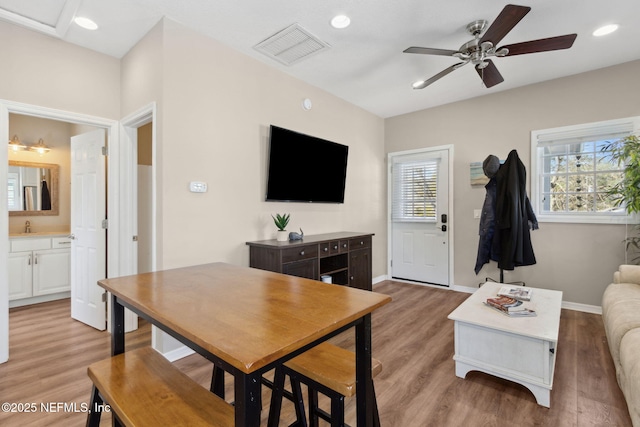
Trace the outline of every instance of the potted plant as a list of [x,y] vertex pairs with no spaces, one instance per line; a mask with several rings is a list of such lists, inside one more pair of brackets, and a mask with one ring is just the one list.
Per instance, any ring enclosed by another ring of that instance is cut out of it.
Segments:
[[281,215],[277,213],[275,217],[272,215],[275,224],[278,229],[277,234],[277,241],[288,241],[288,234],[286,230],[286,226],[288,225],[290,218],[290,214],[285,214]]
[[[624,169],[622,179],[614,185],[607,191],[607,195],[611,197],[616,206],[624,205],[627,214],[637,214],[640,210],[640,138],[636,135],[630,135],[606,145],[603,149],[611,152],[611,159],[619,165],[624,165]],[[640,236],[636,235],[625,239],[627,253],[632,248],[636,254],[640,251]],[[637,264],[640,259],[640,256],[636,256],[632,261]],[[635,225],[633,229],[640,232],[640,225]]]

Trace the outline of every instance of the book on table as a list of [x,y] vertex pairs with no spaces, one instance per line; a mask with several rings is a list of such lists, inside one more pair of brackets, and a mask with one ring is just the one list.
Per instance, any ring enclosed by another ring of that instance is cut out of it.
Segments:
[[530,301],[532,294],[532,289],[519,286],[502,286],[498,292],[498,296],[504,296],[513,298],[517,300],[524,301]]
[[532,309],[526,306],[523,302],[510,297],[501,296],[497,296],[492,298],[488,298],[484,303],[486,305],[502,313],[511,317],[529,317],[536,316],[535,310]]

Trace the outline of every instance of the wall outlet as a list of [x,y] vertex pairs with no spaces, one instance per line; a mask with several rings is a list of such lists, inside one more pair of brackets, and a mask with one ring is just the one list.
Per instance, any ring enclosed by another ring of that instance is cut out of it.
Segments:
[[480,219],[481,217],[481,209],[474,209],[473,214],[474,219]]
[[198,193],[205,193],[207,190],[207,184],[204,182],[199,182],[193,181],[195,182],[190,182],[190,186],[189,187],[191,192]]

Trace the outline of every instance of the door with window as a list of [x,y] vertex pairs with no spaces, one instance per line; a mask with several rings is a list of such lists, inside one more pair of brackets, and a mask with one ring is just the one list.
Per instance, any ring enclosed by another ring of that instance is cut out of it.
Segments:
[[391,241],[391,276],[395,278],[440,285],[449,286],[449,238],[451,223],[448,210],[449,202],[449,150],[441,150],[417,152],[406,154],[390,155]]

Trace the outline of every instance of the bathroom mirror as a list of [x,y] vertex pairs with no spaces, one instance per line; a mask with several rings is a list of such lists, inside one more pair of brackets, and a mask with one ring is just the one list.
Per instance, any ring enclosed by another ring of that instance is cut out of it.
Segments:
[[14,161],[9,161],[8,176],[8,204],[9,216],[55,216],[59,214],[58,207],[58,192],[59,166],[55,164],[50,164]]

